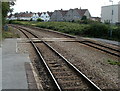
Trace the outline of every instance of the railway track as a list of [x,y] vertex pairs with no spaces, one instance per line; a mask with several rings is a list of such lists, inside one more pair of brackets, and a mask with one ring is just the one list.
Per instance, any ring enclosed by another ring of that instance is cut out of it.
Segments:
[[120,57],[120,50],[116,49],[103,45],[90,41],[80,41],[78,42],[88,46],[96,49],[107,53],[117,57]]
[[[36,51],[42,61],[42,62],[46,68],[55,86],[55,89],[59,90],[59,91],[71,89],[83,89],[88,90],[89,88],[89,91],[102,91],[101,89],[88,78],[79,70],[65,58],[53,48],[46,42],[40,39],[39,38],[38,36],[27,30],[23,28],[17,27],[15,28],[17,28],[28,38],[31,44],[32,44]],[[37,38],[42,42],[40,43],[34,43],[34,42],[31,38],[32,37],[33,39],[33,37]]]
[[[119,48],[116,49],[111,47],[107,45],[105,45],[98,43],[95,42],[87,39],[80,39],[80,40],[75,37],[77,36],[74,36],[67,34],[54,31],[50,30],[47,30],[47,31],[55,33],[66,36],[67,37],[71,38],[75,38],[77,42],[80,42],[78,43],[83,44],[96,49],[104,52],[117,57],[120,57],[120,53],[119,46],[117,45],[113,45]],[[36,29],[40,29],[38,28],[36,27]]]
[[[115,46],[118,48],[116,49],[111,47],[107,45],[105,45],[98,43],[95,42],[87,39],[88,40],[84,39],[80,39],[80,40],[76,38],[76,37],[71,35],[58,32],[49,30],[47,30],[45,31],[56,33],[61,35],[65,35],[63,36],[70,38],[75,38],[76,42],[79,42],[80,44],[87,45],[89,47],[94,48],[100,51],[104,52],[113,56],[120,57],[120,53],[119,46]],[[35,29],[40,29],[36,27],[37,28],[32,28]]]

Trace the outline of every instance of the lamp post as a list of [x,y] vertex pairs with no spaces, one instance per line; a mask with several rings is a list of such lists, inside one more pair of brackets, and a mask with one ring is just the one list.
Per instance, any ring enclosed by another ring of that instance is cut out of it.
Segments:
[[111,2],[112,2],[112,8],[111,19],[111,28],[110,33],[110,37],[112,37],[112,30],[113,18],[113,1],[111,0],[108,1]]

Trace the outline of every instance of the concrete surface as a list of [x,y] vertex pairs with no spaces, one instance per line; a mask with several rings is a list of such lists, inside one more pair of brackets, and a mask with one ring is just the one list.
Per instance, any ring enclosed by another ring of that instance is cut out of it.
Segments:
[[1,91],[2,87],[2,48],[0,46],[0,91]]
[[25,64],[25,62],[30,62],[29,55],[27,54],[18,54],[16,51],[17,39],[5,39],[3,43],[2,50],[2,89],[28,89],[28,85],[26,77]]
[[120,45],[120,42],[110,40],[104,39],[94,38],[90,38],[92,39],[104,42],[115,45]]

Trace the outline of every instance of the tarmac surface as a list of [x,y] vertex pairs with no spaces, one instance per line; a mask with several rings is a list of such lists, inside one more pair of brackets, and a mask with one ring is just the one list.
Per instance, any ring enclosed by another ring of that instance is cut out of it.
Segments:
[[[5,39],[2,45],[2,89],[28,89],[28,85],[27,80],[25,66],[25,62],[30,62],[29,55],[27,54],[18,54],[16,48],[17,43],[17,39]],[[0,50],[1,52],[1,47]],[[0,56],[1,58],[1,54]]]

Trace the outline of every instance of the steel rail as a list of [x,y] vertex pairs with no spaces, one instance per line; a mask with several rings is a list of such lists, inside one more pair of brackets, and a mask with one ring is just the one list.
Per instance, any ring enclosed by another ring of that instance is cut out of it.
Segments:
[[109,51],[107,50],[105,50],[101,48],[99,48],[95,46],[88,44],[84,42],[79,42],[81,43],[91,47],[102,51],[115,56],[120,57],[120,55]]
[[[103,91],[93,82],[84,74],[76,67],[63,56],[51,46],[47,43],[46,42],[40,39],[39,38],[37,35],[34,34],[35,34],[27,30],[27,29],[21,28],[28,32],[43,42],[43,43],[48,46],[48,48],[52,49],[52,51],[54,51],[56,54],[59,55],[59,57],[61,57],[68,64],[69,67],[71,67],[74,71],[85,79],[87,83],[88,82],[90,86],[93,88],[94,91]],[[44,61],[46,61],[43,59]],[[60,90],[62,90],[61,88]],[[47,63],[45,62],[45,63]],[[48,65],[46,64],[46,65]],[[37,48],[38,49],[38,48]],[[41,53],[40,53],[41,54]],[[51,73],[52,74],[52,73]]]
[[56,86],[59,91],[62,91],[62,89],[57,81],[55,77],[52,73],[52,72],[47,64],[44,59],[40,51],[35,44],[31,39],[32,38],[27,37],[29,36],[22,31],[24,30],[18,29],[28,38],[35,49],[37,53],[43,62],[48,71],[54,82]]
[[100,46],[114,51],[119,52],[120,52],[120,50],[115,49],[110,47],[99,44],[91,41],[82,41],[80,42],[85,42],[97,45],[98,46]]

